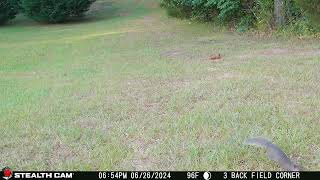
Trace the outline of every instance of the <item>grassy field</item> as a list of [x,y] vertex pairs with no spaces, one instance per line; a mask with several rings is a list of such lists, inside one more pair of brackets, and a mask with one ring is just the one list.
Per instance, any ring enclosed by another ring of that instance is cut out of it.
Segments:
[[[34,22],[23,17],[19,17],[10,24],[0,28],[0,132],[2,140],[0,151],[0,166],[9,166],[14,170],[279,170],[278,166],[267,158],[264,150],[243,145],[244,139],[254,136],[265,136],[274,141],[296,162],[308,170],[320,170],[320,40],[281,39],[249,36],[226,31],[209,25],[170,18],[159,8],[156,0],[99,0],[92,8],[86,20],[62,25],[47,25]],[[208,60],[209,55],[221,53],[224,59],[216,62]]]

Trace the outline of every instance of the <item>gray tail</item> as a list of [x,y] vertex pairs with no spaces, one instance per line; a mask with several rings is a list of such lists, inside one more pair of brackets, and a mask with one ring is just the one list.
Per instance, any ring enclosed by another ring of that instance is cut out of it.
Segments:
[[252,145],[262,147],[268,147],[271,143],[272,145],[271,141],[268,140],[262,137],[256,137],[254,138],[250,138],[245,141],[244,144],[248,145]]

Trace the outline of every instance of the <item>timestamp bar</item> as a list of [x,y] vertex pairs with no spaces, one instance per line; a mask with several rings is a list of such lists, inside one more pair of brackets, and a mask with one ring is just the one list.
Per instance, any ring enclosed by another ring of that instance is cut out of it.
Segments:
[[1,176],[10,179],[60,179],[67,180],[65,179],[94,180],[132,180],[143,179],[172,180],[178,179],[197,180],[208,180],[212,179],[217,180],[223,180],[227,179],[234,180],[274,180],[284,180],[288,179],[292,180],[299,179],[303,180],[316,179],[320,179],[320,172],[296,172],[274,171],[205,171],[139,171],[9,171],[5,173],[2,172]]
[[233,180],[241,180],[245,179],[250,180],[285,180],[289,179],[292,180],[297,179],[302,180],[307,179],[305,180],[312,179],[320,179],[320,172],[297,172],[275,171],[126,171],[122,172],[99,172],[99,179],[134,179],[132,180],[139,179],[181,179],[208,180],[212,179],[219,180],[224,180],[228,179]]

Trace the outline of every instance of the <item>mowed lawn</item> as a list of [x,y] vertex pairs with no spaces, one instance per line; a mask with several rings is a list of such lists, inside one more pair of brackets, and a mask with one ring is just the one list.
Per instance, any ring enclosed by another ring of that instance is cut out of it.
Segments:
[[[320,39],[301,40],[297,38],[256,37],[227,31],[207,24],[201,24],[167,17],[165,11],[159,7],[157,0],[98,0],[85,20],[61,25],[49,25],[37,23],[20,16],[8,25],[0,28],[0,132],[1,136],[0,165],[10,167],[14,170],[279,170],[278,166],[267,158],[264,150],[243,145],[243,141],[248,137],[263,136],[273,140],[277,144],[296,162],[308,170],[320,170]],[[223,56],[223,60],[215,62],[208,60],[208,56],[219,53]]]

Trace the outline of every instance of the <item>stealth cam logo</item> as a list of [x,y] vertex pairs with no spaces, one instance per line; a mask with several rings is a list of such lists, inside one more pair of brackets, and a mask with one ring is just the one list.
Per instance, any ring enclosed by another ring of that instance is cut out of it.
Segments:
[[13,173],[12,172],[10,168],[8,167],[6,167],[2,169],[1,176],[3,179],[7,180],[11,178]]

